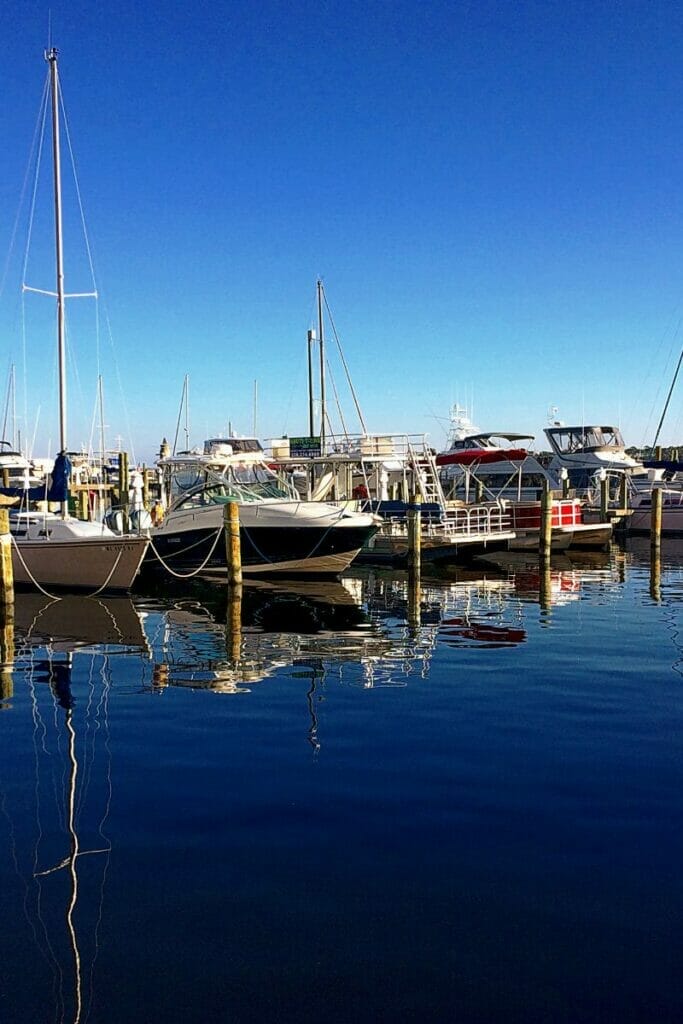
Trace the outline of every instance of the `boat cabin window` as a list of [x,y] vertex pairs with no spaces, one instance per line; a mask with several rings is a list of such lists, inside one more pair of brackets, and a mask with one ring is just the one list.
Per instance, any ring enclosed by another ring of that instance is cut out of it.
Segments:
[[619,428],[611,426],[586,426],[578,427],[554,428],[547,430],[547,435],[561,454],[568,454],[605,448],[624,448],[624,442]]
[[470,436],[460,439],[454,441],[451,450],[456,451],[462,450],[496,448],[489,435],[470,435]]

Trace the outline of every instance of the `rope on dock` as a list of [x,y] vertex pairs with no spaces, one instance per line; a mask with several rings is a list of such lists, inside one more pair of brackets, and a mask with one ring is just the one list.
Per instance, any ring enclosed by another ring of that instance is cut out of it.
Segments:
[[[188,573],[179,573],[172,569],[162,556],[158,552],[150,535],[149,542],[151,550],[162,566],[167,572],[176,578],[181,579],[188,579],[194,577],[205,569],[213,555],[223,531],[222,525],[217,531],[216,536],[209,552],[202,564],[198,568],[193,570]],[[177,553],[185,553],[183,552],[191,549],[189,548]]]

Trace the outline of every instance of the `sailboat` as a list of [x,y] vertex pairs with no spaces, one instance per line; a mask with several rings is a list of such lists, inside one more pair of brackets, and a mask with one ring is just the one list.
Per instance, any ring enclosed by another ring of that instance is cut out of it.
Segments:
[[42,587],[98,591],[124,591],[130,588],[138,572],[149,542],[146,537],[115,534],[104,525],[78,520],[67,513],[69,462],[67,456],[66,393],[65,301],[62,231],[62,201],[61,186],[58,51],[53,47],[44,54],[49,65],[54,183],[56,261],[56,292],[49,292],[57,299],[57,336],[59,375],[59,423],[60,453],[55,461],[50,489],[40,495],[30,495],[61,504],[61,512],[11,510],[10,517],[14,578],[17,583]]

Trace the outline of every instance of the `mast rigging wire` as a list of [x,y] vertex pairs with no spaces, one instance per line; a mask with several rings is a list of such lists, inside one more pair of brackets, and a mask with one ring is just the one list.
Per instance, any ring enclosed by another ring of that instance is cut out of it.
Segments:
[[672,382],[670,387],[662,414],[658,425],[653,444],[653,447],[656,447],[664,419],[666,415],[683,359],[683,347],[682,347]]
[[367,434],[367,429],[357,396],[354,388],[346,361],[343,352],[331,312],[324,287],[322,287],[323,298],[324,302],[338,349],[352,396],[363,432]]

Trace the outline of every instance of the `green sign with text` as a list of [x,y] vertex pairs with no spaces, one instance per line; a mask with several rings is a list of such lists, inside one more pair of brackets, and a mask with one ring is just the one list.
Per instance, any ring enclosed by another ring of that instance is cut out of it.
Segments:
[[320,457],[321,451],[320,436],[305,436],[303,437],[292,437],[289,439],[290,449],[290,457],[297,458],[307,458]]

